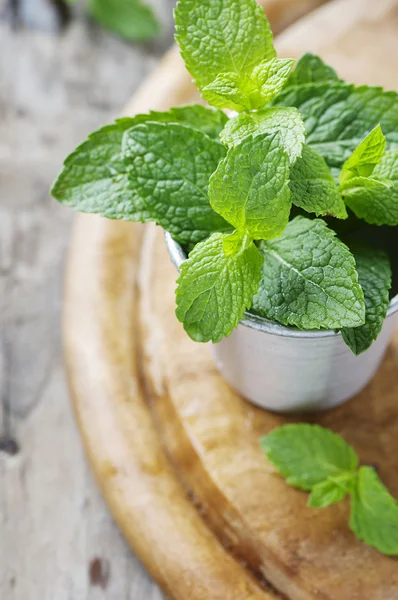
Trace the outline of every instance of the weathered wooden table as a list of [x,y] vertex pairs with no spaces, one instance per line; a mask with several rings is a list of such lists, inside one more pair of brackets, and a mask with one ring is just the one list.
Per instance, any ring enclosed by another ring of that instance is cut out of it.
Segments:
[[64,28],[59,28],[55,0],[19,0],[18,15],[0,1],[0,399],[0,600],[96,600],[102,599],[157,600],[163,597],[133,556],[113,522],[97,489],[85,460],[71,410],[64,372],[60,338],[60,315],[64,261],[73,215],[49,197],[49,187],[67,153],[92,130],[114,117],[172,41],[172,0],[155,0],[155,8],[163,24],[163,36],[154,42],[139,46],[125,43],[87,21],[82,14],[73,17]]

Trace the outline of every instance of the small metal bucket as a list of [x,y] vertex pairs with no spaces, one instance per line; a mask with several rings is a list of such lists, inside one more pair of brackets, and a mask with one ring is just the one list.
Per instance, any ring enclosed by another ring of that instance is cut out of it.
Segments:
[[[381,334],[368,350],[356,357],[344,342],[341,335],[330,330],[314,331],[302,331],[291,329],[248,313],[231,335],[212,347],[216,364],[224,379],[244,397],[262,408],[283,413],[326,410],[341,404],[361,391],[373,377],[379,367],[396,325],[398,314],[398,295],[391,302]],[[166,232],[165,239],[173,263],[178,269],[186,257],[181,247]]]

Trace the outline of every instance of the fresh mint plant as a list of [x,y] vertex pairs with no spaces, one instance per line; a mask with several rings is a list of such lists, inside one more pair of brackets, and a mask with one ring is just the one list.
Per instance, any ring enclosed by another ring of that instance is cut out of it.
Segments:
[[343,438],[329,430],[319,426],[301,423],[286,425],[273,430],[260,441],[268,459],[285,479],[288,484],[310,493],[308,505],[314,508],[323,508],[341,501],[348,495],[351,501],[350,518],[350,527],[358,538],[386,555],[398,556],[398,503],[390,494],[372,467],[366,466],[359,467],[359,459],[353,448],[346,443]]
[[[194,341],[218,341],[232,332],[247,311],[298,329],[336,329],[356,355],[368,348],[380,332],[390,300],[391,268],[385,251],[361,243],[361,228],[398,225],[398,94],[377,87],[355,86],[340,79],[334,70],[313,54],[307,54],[298,61],[277,58],[269,23],[255,0],[179,0],[175,13],[176,37],[183,58],[203,98],[214,107],[194,105],[122,119],[95,132],[68,157],[52,191],[57,200],[79,211],[96,213],[109,218],[156,223],[168,231],[189,255],[181,268],[176,294],[178,318]],[[330,481],[316,493],[338,494]]]

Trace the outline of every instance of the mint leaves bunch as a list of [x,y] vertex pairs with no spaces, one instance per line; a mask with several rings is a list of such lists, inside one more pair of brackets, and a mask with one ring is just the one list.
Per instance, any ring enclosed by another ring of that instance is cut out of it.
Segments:
[[334,70],[309,53],[297,62],[277,58],[269,24],[256,0],[179,0],[175,13],[177,40],[184,60],[204,99],[215,108],[194,105],[122,119],[97,131],[67,158],[52,193],[59,201],[79,211],[97,213],[109,218],[158,223],[190,254],[181,268],[176,294],[178,318],[193,340],[218,342],[233,331],[247,310],[286,326],[302,329],[336,329],[357,355],[367,349],[380,332],[390,300],[391,268],[387,254],[358,239],[362,226],[398,226],[398,94],[373,87],[352,85],[340,80]]
[[359,466],[359,459],[353,448],[346,443],[343,438],[329,430],[319,426],[300,423],[285,425],[274,430],[261,440],[261,445],[269,460],[286,480],[288,484],[310,493],[308,506],[315,508],[323,508],[342,501],[346,496],[350,496],[350,528],[359,539],[387,555],[398,555],[398,504],[385,487],[372,467],[368,466]]

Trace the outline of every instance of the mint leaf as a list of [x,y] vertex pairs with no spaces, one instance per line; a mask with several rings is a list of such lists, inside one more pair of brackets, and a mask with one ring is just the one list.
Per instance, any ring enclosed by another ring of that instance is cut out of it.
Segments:
[[302,151],[302,156],[297,159],[290,172],[290,181],[289,185],[293,204],[311,213],[315,213],[318,216],[329,215],[343,219],[347,218],[347,213],[346,208],[330,170],[322,156],[309,146],[305,145]]
[[270,102],[274,98],[278,95],[283,88],[295,63],[294,59],[282,59],[275,58],[263,61],[253,69],[251,76],[256,83],[259,90],[259,95],[256,101],[252,102],[252,108],[259,108]]
[[355,177],[369,177],[373,172],[375,167],[381,160],[385,153],[386,140],[381,129],[380,125],[377,125],[358,146],[348,160],[344,164],[340,178],[340,183],[342,187],[349,182],[349,180]]
[[106,126],[91,134],[86,142],[82,143],[65,161],[63,170],[58,177],[52,189],[52,194],[58,201],[79,211],[90,213],[97,213],[110,218],[122,218],[131,212],[135,212],[134,198],[129,189],[129,184],[125,166],[121,153],[121,146],[124,133],[134,125],[134,119],[127,118],[118,120],[115,124]]
[[275,237],[283,231],[288,222],[291,206],[290,193],[288,185],[289,173],[289,162],[288,157],[282,148],[277,134],[270,135],[263,134],[245,138],[241,143],[229,150],[225,159],[218,165],[217,169],[210,179],[209,192],[210,203],[214,210],[222,216],[237,229],[248,232],[253,239],[266,239]]
[[356,474],[353,472],[345,472],[337,475],[329,476],[326,480],[315,485],[312,489],[308,502],[308,506],[314,508],[323,508],[339,502],[345,498],[347,494],[351,492],[356,481]]
[[311,53],[306,53],[296,62],[296,67],[289,77],[287,84],[288,86],[299,85],[310,83],[316,83],[330,81],[340,81],[340,80],[335,70],[324,62],[320,57]]
[[358,475],[357,484],[352,495],[351,504],[350,526],[357,537],[386,555],[398,555],[398,503],[390,494],[378,477],[373,468],[369,467],[361,467]]
[[153,220],[171,233],[175,239],[181,243],[195,243],[205,238],[214,231],[224,231],[232,229],[210,206],[207,192],[210,175],[216,168],[221,158],[225,156],[224,146],[202,133],[178,124],[146,123],[128,130],[123,137],[123,151],[128,171],[129,187],[135,193],[137,213],[126,216],[136,219]]
[[273,464],[279,473],[286,478],[288,484],[306,491],[312,490],[317,484],[321,484],[330,477],[339,476],[346,473],[355,473],[358,466],[358,458],[354,450],[338,435],[329,430],[316,425],[301,423],[299,424],[289,424],[275,429],[261,440],[261,446],[265,452],[269,461]]
[[233,72],[231,73],[223,73],[217,76],[215,80],[203,88],[203,92],[208,102],[213,106],[220,108],[227,108],[238,111],[247,110],[251,109],[250,95],[256,92],[257,89],[254,82],[246,75],[241,75]]
[[263,133],[270,134],[279,133],[280,138],[280,142],[289,157],[291,165],[301,155],[302,149],[305,139],[305,133],[303,121],[297,109],[293,108],[268,108],[255,112],[241,114],[229,120],[219,138],[228,146],[236,146],[244,139],[250,135]]
[[346,203],[356,215],[371,224],[380,225],[388,225],[393,226],[398,225],[398,150],[389,150],[379,163],[375,166],[371,177],[354,177],[346,182],[342,188],[342,194]]
[[176,293],[177,307],[176,316],[184,325],[184,329],[193,340],[200,342],[219,342],[223,336],[228,336],[237,325],[250,305],[253,296],[257,291],[261,268],[262,258],[254,244],[250,239],[235,232],[230,237],[217,232],[205,241],[196,245],[186,261],[182,264]]
[[363,86],[357,87],[341,82],[322,82],[286,87],[273,103],[279,106],[294,106],[299,109],[303,117],[307,135],[306,142],[321,154],[331,167],[341,167],[350,156],[357,146],[371,130],[380,124],[387,141],[387,145],[391,147],[398,145],[398,94],[394,92],[385,92],[379,87],[373,87]]
[[[204,132],[212,137],[217,138],[227,119],[222,111],[212,110],[199,105],[177,107],[167,112],[151,112],[147,114],[139,114],[132,118],[124,118],[104,127],[90,135],[87,141],[83,143],[65,160],[64,167],[53,187],[52,194],[57,200],[82,212],[97,213],[109,218],[134,220],[134,214],[143,211],[142,204],[136,204],[137,199],[130,186],[126,172],[126,166],[121,153],[123,136],[126,131],[138,124],[153,121],[182,123]],[[141,216],[145,220],[144,211]],[[140,221],[140,214],[136,216]]]
[[117,34],[130,40],[145,40],[153,38],[159,31],[159,24],[150,7],[146,5],[139,0],[112,0],[90,0],[88,7],[88,13],[102,25]]
[[[179,0],[175,11],[176,39],[187,68],[193,77],[197,86],[201,90],[214,81],[220,73],[235,73],[240,76],[245,74],[249,75],[255,66],[259,64],[262,60],[274,58],[276,54],[273,44],[270,26],[264,14],[264,9],[257,5],[255,0],[212,0]],[[206,93],[202,94],[206,98]]]
[[374,340],[376,340],[382,328],[389,304],[389,292],[392,281],[392,274],[389,259],[385,252],[360,242],[350,243],[350,248],[354,255],[359,277],[359,281],[364,293],[366,307],[365,324],[359,327],[342,330],[343,339],[357,356],[369,348]]
[[305,330],[325,328],[333,329],[363,325],[365,318],[365,305],[363,292],[359,284],[354,258],[348,249],[327,226],[321,219],[311,220],[297,216],[287,227],[279,239],[261,242],[259,248],[264,258],[263,272],[258,293],[253,300],[252,309],[260,315],[288,326],[292,325]]

